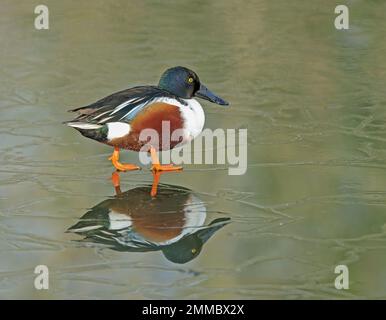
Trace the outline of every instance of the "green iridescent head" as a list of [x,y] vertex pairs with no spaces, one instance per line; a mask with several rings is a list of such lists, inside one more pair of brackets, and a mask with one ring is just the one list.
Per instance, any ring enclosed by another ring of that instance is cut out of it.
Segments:
[[167,91],[180,98],[186,99],[190,99],[196,97],[204,99],[222,106],[228,105],[228,102],[227,102],[213,93],[202,84],[197,74],[193,71],[184,67],[178,66],[166,70],[162,75],[159,82],[158,86],[162,89]]

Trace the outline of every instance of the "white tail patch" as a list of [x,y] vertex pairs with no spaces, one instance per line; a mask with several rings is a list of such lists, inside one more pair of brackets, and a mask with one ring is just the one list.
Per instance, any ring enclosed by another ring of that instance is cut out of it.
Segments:
[[76,122],[69,122],[65,124],[69,125],[68,126],[81,129],[90,130],[94,129],[98,129],[102,127],[102,125],[88,123]]
[[107,123],[108,129],[107,139],[111,141],[113,139],[122,137],[130,133],[130,130],[131,128],[129,124],[121,122],[109,122],[111,123]]

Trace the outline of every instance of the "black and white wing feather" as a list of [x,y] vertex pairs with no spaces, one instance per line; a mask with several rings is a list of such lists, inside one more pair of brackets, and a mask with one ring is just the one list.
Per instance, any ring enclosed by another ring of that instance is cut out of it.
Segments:
[[174,99],[183,104],[187,104],[184,101],[175,96],[170,93],[155,86],[138,86],[115,93],[87,106],[69,110],[72,112],[76,112],[80,115],[73,120],[66,123],[71,126],[76,126],[76,123],[92,128],[96,128],[110,122],[124,122],[128,123],[141,111],[149,105],[162,99],[167,98]]

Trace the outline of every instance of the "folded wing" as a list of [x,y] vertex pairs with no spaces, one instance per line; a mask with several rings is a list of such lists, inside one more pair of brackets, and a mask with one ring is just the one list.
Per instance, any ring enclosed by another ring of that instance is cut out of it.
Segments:
[[73,120],[67,122],[68,125],[76,127],[76,126],[80,126],[96,128],[110,122],[123,122],[130,123],[133,118],[142,110],[153,103],[165,99],[174,99],[179,101],[180,103],[185,104],[185,102],[164,90],[154,86],[139,86],[115,93],[87,106],[69,110],[78,113],[78,117]]

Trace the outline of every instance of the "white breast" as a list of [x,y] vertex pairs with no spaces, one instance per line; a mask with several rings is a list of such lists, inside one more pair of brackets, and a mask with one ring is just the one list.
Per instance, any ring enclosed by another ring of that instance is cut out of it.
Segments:
[[187,99],[183,100],[189,105],[185,106],[180,106],[181,114],[184,120],[184,128],[186,132],[186,142],[190,141],[197,137],[202,131],[204,126],[205,120],[205,115],[202,107],[199,102],[194,99]]

